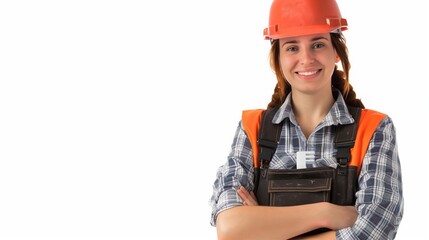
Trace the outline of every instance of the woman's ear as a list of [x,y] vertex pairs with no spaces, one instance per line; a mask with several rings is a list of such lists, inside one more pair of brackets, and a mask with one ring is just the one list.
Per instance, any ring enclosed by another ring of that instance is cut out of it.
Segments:
[[341,60],[339,56],[337,54],[336,59],[335,63],[336,62],[337,63],[341,61],[339,60]]

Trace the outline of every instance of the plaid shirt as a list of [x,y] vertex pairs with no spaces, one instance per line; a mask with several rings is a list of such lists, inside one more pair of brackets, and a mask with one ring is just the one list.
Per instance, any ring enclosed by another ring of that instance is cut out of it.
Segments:
[[[361,170],[358,180],[358,190],[356,194],[357,199],[355,206],[360,216],[352,227],[338,230],[336,234],[337,239],[394,239],[403,215],[403,206],[402,185],[400,163],[397,149],[395,127],[390,117],[385,117],[378,126],[372,138],[362,164]],[[296,168],[296,152],[301,151],[315,151],[316,155],[313,167],[328,166],[337,167],[336,150],[334,146],[334,131],[335,125],[352,123],[354,121],[348,110],[342,95],[338,94],[337,99],[327,115],[307,139],[304,135],[295,119],[291,106],[291,99],[289,95],[274,117],[273,122],[279,123],[285,120],[277,149],[269,166],[272,169],[291,169]],[[225,164],[218,169],[216,179],[213,185],[213,194],[209,202],[212,207],[211,225],[215,226],[217,216],[220,212],[233,207],[242,205],[242,201],[236,192],[239,186],[243,186],[250,191],[254,189],[253,180],[253,155],[250,143],[242,127],[240,122],[235,134],[230,153]]]

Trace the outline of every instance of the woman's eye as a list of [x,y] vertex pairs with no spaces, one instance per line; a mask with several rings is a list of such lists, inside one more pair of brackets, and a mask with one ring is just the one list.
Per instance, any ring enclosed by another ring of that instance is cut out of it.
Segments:
[[290,46],[292,47],[289,47],[285,50],[289,52],[294,52],[298,50],[298,48],[294,46]]
[[317,43],[313,45],[314,50],[315,49],[321,48],[325,45],[321,43]]

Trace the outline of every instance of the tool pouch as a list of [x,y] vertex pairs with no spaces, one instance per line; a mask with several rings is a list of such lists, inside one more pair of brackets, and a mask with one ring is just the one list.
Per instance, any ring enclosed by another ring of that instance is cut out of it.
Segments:
[[[262,176],[258,185],[256,195],[259,205],[270,206],[290,206],[308,204],[320,202],[330,202],[339,205],[354,205],[355,201],[355,194],[357,187],[357,167],[353,166],[338,166],[338,168],[322,167],[302,169],[263,169]],[[329,231],[327,228],[320,228],[301,235],[302,236],[311,236],[311,235]]]
[[327,167],[322,167],[303,169],[266,169],[266,175],[259,180],[259,184],[256,195],[260,205],[271,206],[290,206],[315,203],[318,202],[330,202],[339,205],[354,205],[357,182],[356,167],[352,166],[346,166],[344,170]]

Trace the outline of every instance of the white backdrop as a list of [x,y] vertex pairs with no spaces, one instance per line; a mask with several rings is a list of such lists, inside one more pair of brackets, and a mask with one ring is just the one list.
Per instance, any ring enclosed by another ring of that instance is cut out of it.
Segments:
[[[209,225],[211,188],[217,168],[224,163],[242,110],[250,108],[264,108],[270,99],[275,80],[268,63],[269,43],[262,38],[262,30],[268,22],[269,0],[204,1],[200,0],[133,1],[129,0],[20,1],[0,1],[0,239],[216,239],[215,229]],[[350,27],[346,33],[352,66],[351,81],[358,95],[367,107],[388,113],[395,123],[403,172],[405,214],[396,239],[428,239],[427,172],[428,131],[425,126],[428,121],[427,93],[428,85],[428,3],[419,0],[401,1],[397,0],[361,1],[337,0]]]

